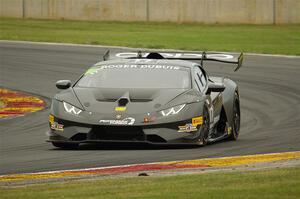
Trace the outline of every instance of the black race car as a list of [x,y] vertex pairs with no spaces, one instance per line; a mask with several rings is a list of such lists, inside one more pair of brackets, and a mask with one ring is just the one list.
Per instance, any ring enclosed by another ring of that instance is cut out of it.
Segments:
[[[53,97],[49,118],[50,131],[48,132],[49,140],[55,147],[67,148],[76,147],[81,143],[126,142],[139,142],[155,144],[186,144],[201,145],[227,138],[234,140],[238,138],[240,127],[240,108],[239,93],[237,84],[228,78],[208,76],[203,67],[203,61],[216,61],[237,64],[236,70],[241,67],[243,57],[242,53],[238,58],[231,55],[222,54],[190,53],[160,53],[154,52],[118,53],[111,59],[108,51],[104,57],[104,61],[97,63],[89,69],[73,84],[67,80],[61,80],[56,83],[56,88],[63,90]],[[190,60],[200,60],[200,64]]]

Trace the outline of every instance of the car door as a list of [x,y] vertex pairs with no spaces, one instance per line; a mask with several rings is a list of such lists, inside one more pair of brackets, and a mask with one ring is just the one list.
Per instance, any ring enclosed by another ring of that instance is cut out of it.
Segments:
[[[222,108],[222,97],[221,93],[220,93],[213,92],[209,94],[207,102],[208,107],[209,111],[211,127],[219,120],[219,116]],[[200,66],[196,65],[195,68],[195,82],[197,87],[200,92],[205,93],[207,93],[206,92],[208,85],[208,78],[204,70]]]
[[[204,94],[206,93],[208,84],[207,83],[208,78],[207,77],[205,72],[199,65],[195,65],[194,70],[194,80],[196,85],[196,89],[200,92]],[[210,95],[208,95],[207,97],[206,103],[209,113],[210,119],[210,123],[214,122],[213,121],[213,114],[214,116],[213,110],[213,106],[212,101]]]

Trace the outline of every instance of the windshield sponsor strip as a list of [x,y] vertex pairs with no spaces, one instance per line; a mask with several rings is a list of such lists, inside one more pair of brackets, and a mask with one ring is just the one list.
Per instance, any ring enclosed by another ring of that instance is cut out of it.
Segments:
[[110,65],[102,65],[94,67],[91,68],[86,71],[85,75],[95,74],[99,72],[98,71],[105,69],[149,69],[166,70],[189,70],[187,69],[182,67],[170,65],[165,65],[145,64],[141,65],[133,64],[114,64]]

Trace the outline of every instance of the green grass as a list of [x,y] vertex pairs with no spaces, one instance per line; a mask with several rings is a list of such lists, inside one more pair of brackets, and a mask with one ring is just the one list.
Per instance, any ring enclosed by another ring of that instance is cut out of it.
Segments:
[[62,183],[38,185],[24,187],[10,188],[0,187],[0,194],[2,199],[11,198],[17,199],[22,198],[30,199],[51,198],[59,199],[62,198],[90,199],[95,198],[102,198],[109,199],[122,198],[126,199],[131,198],[145,198],[149,199],[166,198],[178,199],[187,198],[191,199],[206,198],[204,199],[217,198],[227,199],[241,198],[245,199],[250,198],[258,199],[265,198],[279,199],[286,198],[300,198],[300,167],[296,168],[291,168],[250,171],[238,171],[227,173],[214,173],[191,175],[184,175],[168,177],[142,177],[102,180],[86,181],[75,181]]
[[38,20],[29,20],[0,18],[0,40],[17,40],[72,43],[110,45],[149,48],[167,48],[187,50],[203,50],[240,52],[238,51],[264,53],[300,55],[300,25],[279,25],[275,26],[269,25],[211,25],[189,24],[161,23],[150,23],[134,22],[130,23],[112,22],[94,22],[72,21]]

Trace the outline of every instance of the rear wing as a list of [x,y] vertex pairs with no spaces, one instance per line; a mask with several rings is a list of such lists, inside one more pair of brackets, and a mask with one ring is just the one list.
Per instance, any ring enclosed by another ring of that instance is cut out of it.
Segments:
[[[178,52],[144,52],[138,51],[140,52],[123,52],[114,54],[113,58],[112,59],[157,59],[178,60],[188,60],[201,61],[201,66],[203,66],[203,62],[206,61],[213,61],[225,63],[235,64],[237,65],[234,71],[236,71],[242,66],[243,58],[243,53],[240,53],[239,56],[229,54],[217,53],[208,53],[204,52],[200,53],[190,52],[192,53],[186,52],[182,52],[184,53]],[[103,60],[107,60],[111,59],[110,54],[108,50],[103,57]]]

